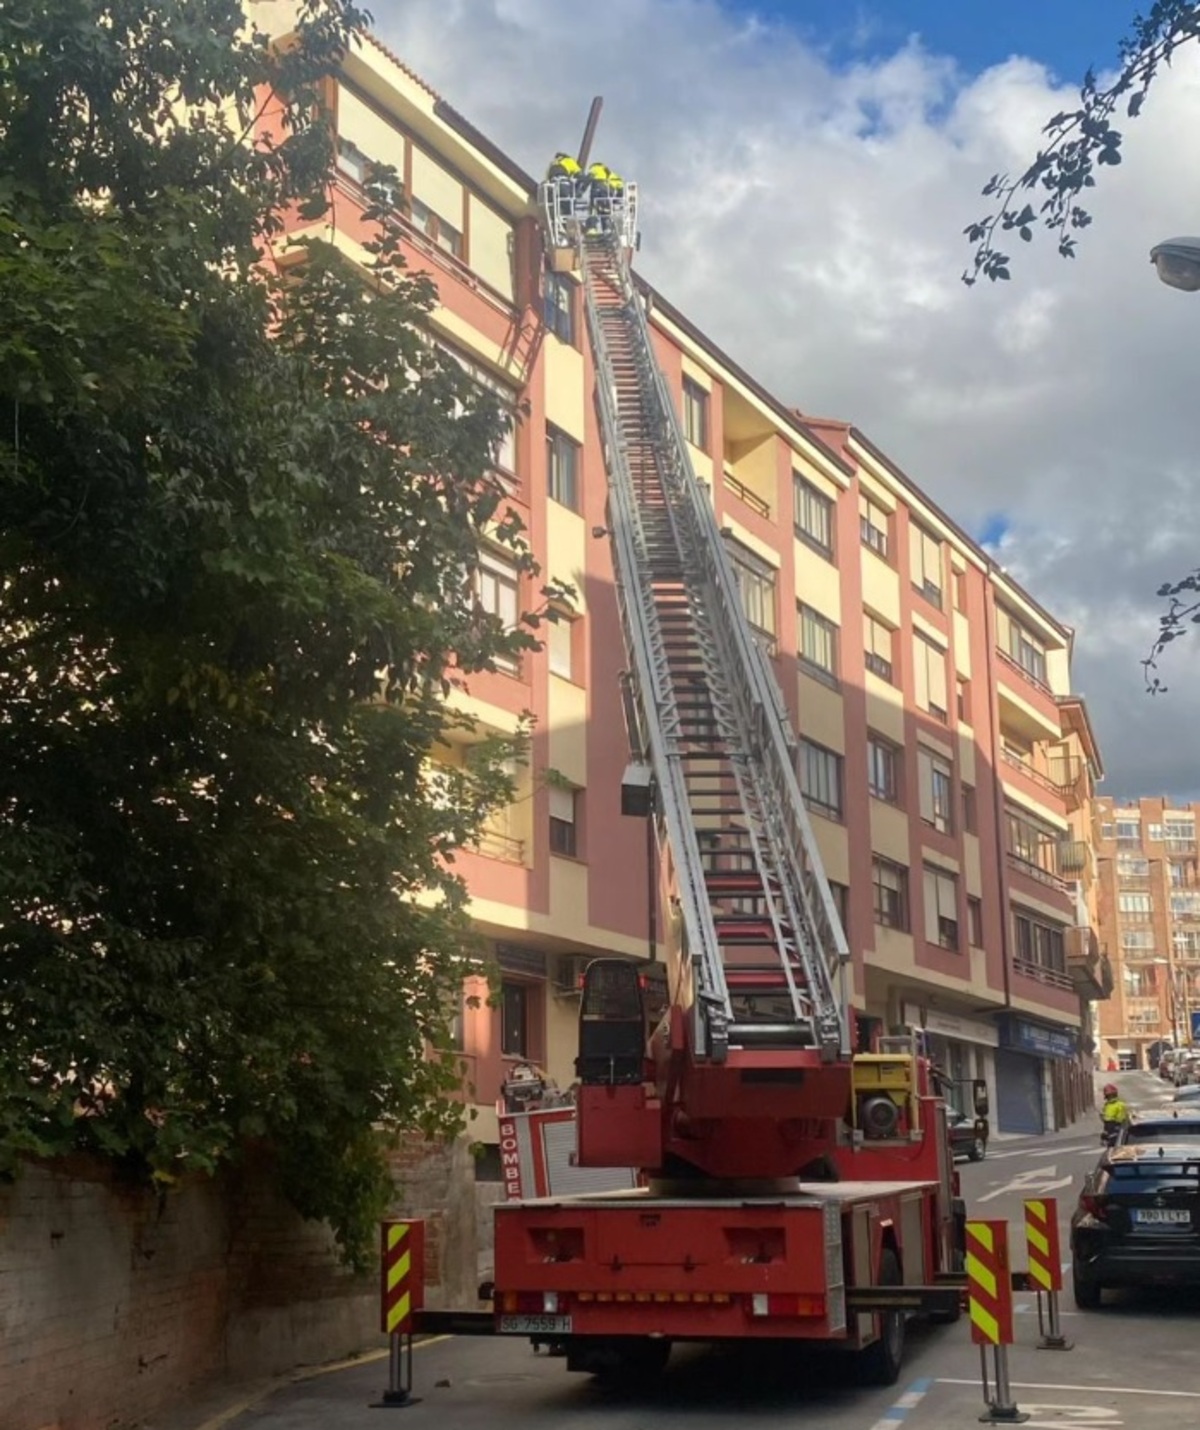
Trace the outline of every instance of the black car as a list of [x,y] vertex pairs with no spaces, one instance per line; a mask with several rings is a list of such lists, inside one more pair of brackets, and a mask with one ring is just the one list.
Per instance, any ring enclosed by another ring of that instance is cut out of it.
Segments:
[[1135,1115],[1121,1135],[1117,1145],[1106,1153],[1086,1180],[1070,1226],[1075,1304],[1082,1310],[1099,1309],[1105,1287],[1163,1284],[1200,1284],[1200,1110],[1185,1106],[1167,1112]]
[[964,1155],[973,1162],[982,1161],[986,1154],[989,1128],[987,1118],[980,1116],[973,1118],[962,1112],[952,1108],[947,1110],[947,1123],[952,1153],[957,1156]]

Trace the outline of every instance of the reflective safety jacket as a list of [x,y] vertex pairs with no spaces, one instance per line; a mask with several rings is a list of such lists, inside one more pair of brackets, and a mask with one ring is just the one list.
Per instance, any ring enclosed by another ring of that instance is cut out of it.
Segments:
[[595,162],[588,167],[587,173],[590,178],[605,184],[609,181],[610,172],[607,166],[599,162]]
[[582,173],[582,169],[577,160],[568,154],[554,160],[549,168],[548,177],[553,178],[567,177],[574,178]]
[[1104,1103],[1101,1113],[1102,1120],[1107,1123],[1111,1122],[1123,1125],[1128,1123],[1130,1115],[1127,1105],[1119,1098],[1113,1098]]

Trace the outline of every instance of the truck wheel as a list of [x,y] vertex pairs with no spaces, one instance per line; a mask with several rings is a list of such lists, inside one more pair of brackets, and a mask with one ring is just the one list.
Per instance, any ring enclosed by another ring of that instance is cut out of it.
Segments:
[[1103,1289],[1100,1283],[1082,1268],[1078,1259],[1074,1259],[1072,1267],[1073,1292],[1075,1304],[1080,1311],[1092,1311],[1101,1309]]
[[[898,1379],[902,1365],[905,1344],[906,1320],[904,1310],[883,1312],[878,1315],[880,1335],[878,1339],[859,1353],[859,1365],[863,1378],[867,1383],[878,1386],[892,1385]],[[882,1253],[877,1284],[884,1286],[901,1285],[901,1269],[897,1254],[887,1247]]]

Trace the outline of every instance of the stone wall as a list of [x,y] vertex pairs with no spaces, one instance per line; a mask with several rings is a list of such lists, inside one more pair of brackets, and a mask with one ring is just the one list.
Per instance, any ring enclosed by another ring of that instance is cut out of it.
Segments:
[[[192,1385],[221,1376],[245,1378],[276,1374],[380,1345],[377,1278],[353,1275],[340,1265],[328,1227],[303,1220],[274,1193],[266,1164],[254,1161],[222,1179],[191,1179],[163,1196],[122,1184],[107,1165],[81,1158],[57,1163],[29,1162],[14,1185],[0,1188],[0,1425],[5,1430],[93,1430],[132,1423],[180,1399]],[[474,1306],[478,1281],[477,1192],[466,1138],[445,1146],[413,1142],[394,1155],[398,1214],[427,1218],[427,1305]]]

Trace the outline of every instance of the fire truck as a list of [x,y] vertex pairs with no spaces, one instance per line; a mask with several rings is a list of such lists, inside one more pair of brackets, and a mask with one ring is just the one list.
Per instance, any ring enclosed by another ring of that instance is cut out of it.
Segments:
[[493,1309],[478,1326],[426,1317],[428,1329],[485,1330],[556,1346],[569,1369],[618,1378],[658,1371],[676,1342],[816,1341],[858,1353],[863,1379],[890,1384],[899,1374],[910,1315],[957,1316],[964,1221],[940,1093],[929,1065],[909,1039],[878,1039],[864,1050],[847,990],[849,952],[797,781],[797,740],[771,666],[746,618],[709,493],[694,474],[679,418],[654,353],[644,296],[629,267],[637,239],[637,186],[630,182],[600,215],[568,185],[548,181],[539,192],[551,267],[579,272],[596,374],[596,402],[609,487],[607,526],[627,660],[623,697],[631,752],[621,789],[623,815],[652,822],[660,855],[669,997],[666,1015],[649,1027],[637,964],[603,956],[587,966],[581,995],[574,1103],[574,1164],[581,1169],[636,1169],[625,1187],[510,1199],[496,1206]]

